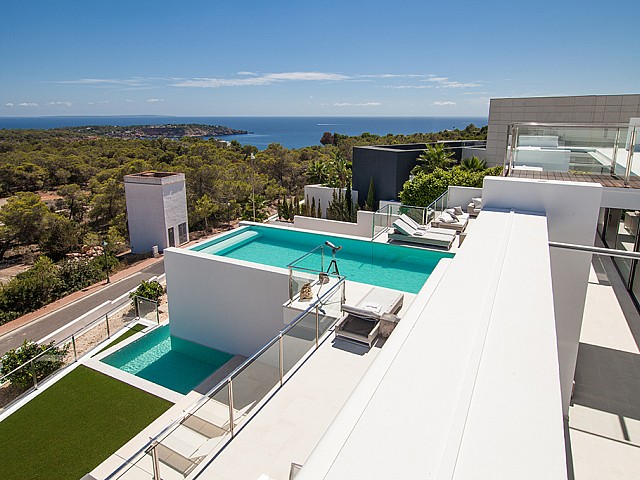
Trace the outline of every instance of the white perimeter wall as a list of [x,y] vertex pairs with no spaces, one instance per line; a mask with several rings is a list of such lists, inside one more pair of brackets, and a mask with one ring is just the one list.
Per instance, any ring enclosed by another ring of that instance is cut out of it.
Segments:
[[238,264],[228,259],[177,248],[167,248],[164,259],[165,265],[171,334],[190,341],[230,353],[250,356],[271,339],[283,328],[283,304],[288,298],[288,274],[283,270],[246,263]]
[[124,182],[131,250],[135,253],[147,253],[151,251],[153,245],[157,245],[161,252],[167,245],[167,235],[165,225],[163,194],[162,185]]
[[336,234],[363,237],[370,239],[372,237],[373,219],[374,212],[366,211],[357,211],[357,223],[339,221],[300,216],[294,216],[294,227],[297,228]]
[[[498,177],[485,177],[483,185],[483,209],[514,209],[519,212],[538,212],[546,214],[549,241],[561,242],[581,245],[593,245],[603,188],[598,184],[517,179]],[[550,254],[553,292],[563,406],[563,413],[567,415],[570,401],[590,268],[591,254],[588,253],[551,248]],[[531,289],[525,280],[521,284],[514,284],[512,289],[529,290],[532,297],[538,293]]]
[[[335,189],[337,195],[338,188],[332,188],[319,185],[307,185],[304,187],[305,203],[308,197],[310,204],[313,203],[313,199],[315,198],[315,204],[317,209],[318,202],[321,201],[322,213],[322,218],[326,218],[326,210],[333,197],[333,193]],[[358,203],[358,190],[352,190],[352,199],[354,203]],[[346,188],[342,189],[343,194],[346,192]]]

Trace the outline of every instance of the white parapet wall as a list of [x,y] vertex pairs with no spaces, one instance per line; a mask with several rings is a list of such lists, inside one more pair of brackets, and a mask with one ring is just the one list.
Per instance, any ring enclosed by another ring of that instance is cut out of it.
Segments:
[[357,223],[337,221],[303,216],[294,216],[294,227],[297,228],[315,231],[368,238],[372,238],[373,220],[374,212],[366,211],[357,211]]
[[521,479],[567,480],[559,373],[546,219],[544,215],[482,210],[461,250],[438,279],[439,265],[405,313],[399,324],[298,474],[297,480],[388,479],[510,480]]
[[[546,215],[549,241],[592,246],[595,238],[597,222],[602,196],[602,186],[594,183],[515,179],[499,177],[485,177],[483,185],[483,209],[514,209],[520,212],[535,212]],[[570,402],[588,281],[591,262],[591,253],[551,248],[550,253],[553,293],[563,406],[563,413],[567,416]],[[532,296],[538,295],[535,290],[530,290],[530,286],[526,283],[514,284],[511,288],[529,290]]]
[[448,186],[447,202],[447,206],[451,208],[457,206],[461,206],[464,212],[466,212],[468,204],[472,202],[472,198],[482,197],[482,188],[455,186]]
[[184,249],[168,248],[165,252],[165,264],[171,335],[232,354],[250,356],[275,336],[283,327],[283,304],[288,298],[289,277],[286,270],[207,254]]

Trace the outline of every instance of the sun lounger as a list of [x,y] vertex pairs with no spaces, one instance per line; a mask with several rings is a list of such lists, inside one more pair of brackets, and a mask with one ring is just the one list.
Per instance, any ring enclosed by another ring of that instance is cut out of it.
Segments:
[[335,330],[335,337],[360,344],[365,344],[370,348],[375,341],[379,333],[379,323],[381,318],[386,315],[397,313],[401,308],[403,303],[404,295],[393,291],[373,288],[356,306],[345,304],[342,307],[343,315],[336,325]]
[[[469,217],[468,213],[453,214],[453,217],[446,209],[441,215],[431,222],[432,227],[449,229],[461,232],[465,229],[468,223]],[[453,209],[447,209],[450,210],[453,212]]]
[[430,227],[428,225],[424,225],[420,224],[406,214],[402,214],[399,218],[412,227],[417,230],[426,230]]
[[389,234],[388,238],[392,240],[420,244],[428,246],[442,247],[450,249],[456,237],[456,233],[452,230],[448,230],[432,227],[425,230],[419,230],[414,228],[401,219],[397,219],[393,224],[395,233]]

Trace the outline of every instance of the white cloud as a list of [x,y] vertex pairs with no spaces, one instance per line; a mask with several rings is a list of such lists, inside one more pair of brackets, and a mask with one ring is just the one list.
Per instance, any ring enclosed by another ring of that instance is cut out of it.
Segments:
[[54,82],[52,83],[67,84],[92,85],[118,85],[137,86],[142,86],[145,79],[141,77],[135,77],[130,79],[104,79],[88,78],[72,80],[67,80]]
[[128,103],[135,103],[135,101],[130,99],[126,99],[125,102]]
[[382,87],[384,88],[399,89],[427,89],[434,88],[433,86],[429,85],[386,85]]
[[386,73],[384,74],[367,74],[359,75],[359,77],[368,78],[379,78],[383,79],[392,78],[409,78],[424,77],[424,75],[414,74],[390,74]]
[[54,106],[65,106],[69,107],[73,104],[71,102],[65,101],[58,101],[56,102],[48,102],[47,105]]
[[440,106],[445,106],[456,105],[456,103],[451,101],[437,101],[433,102],[433,105]]
[[271,73],[253,76],[249,78],[194,78],[171,84],[171,86],[182,87],[213,88],[243,86],[261,86],[284,82],[301,81],[340,81],[349,79],[350,77],[341,74],[321,72],[283,72],[279,73]]
[[248,71],[241,71],[237,72],[238,75],[255,76],[259,75],[257,74],[259,73]]
[[9,107],[13,107],[14,105],[13,103],[9,102],[10,103],[6,103],[5,106]]
[[451,82],[445,82],[443,86],[445,88],[470,88],[482,86],[481,84],[477,83],[471,83]]
[[32,102],[23,102],[19,104],[19,106],[26,107],[37,107],[38,105],[38,103]]
[[339,102],[340,103],[335,103],[332,105],[340,107],[349,106],[358,106],[356,107],[365,106],[379,106],[382,104],[379,102],[373,102],[359,103]]
[[153,103],[164,102],[164,99],[151,98],[145,101],[148,103]]
[[437,83],[439,86],[439,88],[470,88],[482,86],[480,83],[474,82],[469,82],[465,83],[456,81],[452,81],[447,77],[435,76],[431,75],[423,81]]
[[109,104],[112,102],[108,100],[104,100],[96,102],[98,104]]

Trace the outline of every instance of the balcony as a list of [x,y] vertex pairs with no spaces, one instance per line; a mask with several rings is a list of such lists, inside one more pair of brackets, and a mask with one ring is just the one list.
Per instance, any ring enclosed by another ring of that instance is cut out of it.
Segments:
[[518,178],[545,179],[584,182],[597,182],[606,187],[619,187],[640,188],[640,122],[633,122],[629,124],[566,124],[514,123],[509,126],[509,135],[505,155],[505,175]]

